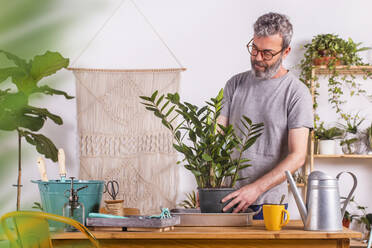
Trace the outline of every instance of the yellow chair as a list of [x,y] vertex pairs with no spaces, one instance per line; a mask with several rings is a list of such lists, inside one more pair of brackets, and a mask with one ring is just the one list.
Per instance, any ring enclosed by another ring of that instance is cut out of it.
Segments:
[[98,241],[86,227],[77,221],[61,216],[43,212],[27,211],[15,211],[3,215],[0,220],[5,234],[9,240],[11,247],[21,247],[26,248],[30,247],[48,248],[52,247],[52,241],[50,237],[48,220],[51,220],[71,225],[86,235],[93,245],[95,247],[99,247]]

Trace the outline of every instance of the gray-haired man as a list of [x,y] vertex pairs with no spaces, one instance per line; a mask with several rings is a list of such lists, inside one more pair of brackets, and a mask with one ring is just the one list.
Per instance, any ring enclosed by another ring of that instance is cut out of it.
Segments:
[[292,26],[286,16],[276,13],[268,13],[258,18],[254,25],[254,37],[247,45],[248,52],[250,52],[252,69],[234,76],[227,82],[224,92],[224,104],[219,121],[223,125],[231,124],[239,127],[242,115],[247,115],[254,123],[264,122],[264,134],[256,142],[244,155],[251,160],[252,166],[241,171],[241,177],[248,177],[248,179],[240,181],[237,185],[239,189],[225,197],[222,202],[233,199],[224,209],[224,211],[235,205],[234,212],[246,211],[248,207],[257,209],[264,203],[278,204],[282,195],[288,194],[288,190],[284,171],[289,169],[292,173],[304,164],[306,156],[309,131],[313,126],[312,100],[309,91],[305,85],[296,78],[293,74],[283,67],[282,62],[287,56],[291,50],[290,43],[292,35]]

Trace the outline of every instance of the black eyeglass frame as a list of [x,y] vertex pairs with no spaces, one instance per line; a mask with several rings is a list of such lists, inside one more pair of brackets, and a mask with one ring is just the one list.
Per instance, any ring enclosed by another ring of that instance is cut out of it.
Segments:
[[[254,44],[251,44],[253,40],[253,37],[248,43],[246,46],[247,49],[250,55],[255,56],[257,56],[259,52],[260,53],[264,61],[269,61],[273,59],[273,58],[284,50],[286,49],[284,47],[279,51],[275,53],[273,53],[269,50],[261,50],[257,48]],[[254,48],[257,52],[257,54],[255,55],[251,53],[250,48],[251,47],[252,49],[254,45]],[[270,54],[271,57],[268,59],[264,57],[265,52],[269,54]]]

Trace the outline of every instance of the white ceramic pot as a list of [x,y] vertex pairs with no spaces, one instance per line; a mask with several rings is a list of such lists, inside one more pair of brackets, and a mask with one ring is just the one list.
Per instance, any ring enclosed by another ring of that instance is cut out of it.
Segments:
[[319,150],[320,154],[328,155],[335,154],[336,154],[336,141],[334,140],[319,140]]

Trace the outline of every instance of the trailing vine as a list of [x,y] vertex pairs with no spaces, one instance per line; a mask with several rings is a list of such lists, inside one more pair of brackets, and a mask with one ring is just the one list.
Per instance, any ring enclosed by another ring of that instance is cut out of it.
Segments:
[[[311,42],[303,46],[306,50],[304,56],[299,65],[301,70],[300,80],[307,85],[310,90],[311,88],[311,81],[315,82],[314,92],[315,96],[313,108],[316,110],[318,106],[316,99],[318,95],[319,83],[317,82],[318,78],[316,75],[312,75],[312,70],[315,64],[325,65],[330,73],[328,76],[328,100],[332,107],[341,118],[345,120],[346,113],[342,109],[343,104],[345,104],[345,100],[342,100],[343,90],[343,85],[347,85],[350,90],[350,96],[361,95],[366,96],[366,91],[362,89],[360,83],[356,82],[356,78],[353,74],[345,75],[340,77],[337,67],[339,65],[350,66],[354,66],[370,65],[363,62],[361,57],[356,53],[370,49],[369,47],[358,48],[362,43],[355,43],[351,38],[345,40],[333,34],[321,34],[314,37]],[[365,69],[363,77],[364,80],[371,78],[372,74]],[[320,117],[315,112],[315,128]]]

